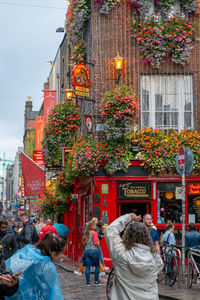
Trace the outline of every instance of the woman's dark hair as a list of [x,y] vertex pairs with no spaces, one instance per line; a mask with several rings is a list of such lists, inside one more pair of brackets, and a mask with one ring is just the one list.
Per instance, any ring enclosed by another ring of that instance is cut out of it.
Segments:
[[166,225],[165,230],[166,231],[167,231],[175,226],[174,225],[173,223],[170,223]]
[[58,254],[64,251],[66,245],[66,241],[62,238],[53,234],[54,233],[48,232],[42,239],[42,240],[35,245],[37,249],[41,250],[41,251],[43,255],[51,257],[51,253],[53,252],[57,252],[55,253]]
[[130,250],[131,248],[137,244],[141,244],[145,245],[149,247],[151,252],[154,253],[155,253],[155,248],[153,244],[149,233],[144,224],[139,222],[130,222],[127,226],[124,233],[123,238],[123,242],[125,246],[126,250]]
[[188,226],[189,231],[194,230],[196,230],[196,226],[195,223],[189,223]]
[[104,224],[102,220],[99,220],[97,226],[102,227]]

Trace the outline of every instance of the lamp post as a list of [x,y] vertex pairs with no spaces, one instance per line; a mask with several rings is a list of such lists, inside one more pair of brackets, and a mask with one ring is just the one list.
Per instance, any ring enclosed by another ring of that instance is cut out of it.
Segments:
[[121,74],[122,67],[123,63],[123,56],[122,58],[119,54],[119,52],[117,52],[117,55],[114,59],[115,68],[118,74],[117,78],[117,82],[118,86],[120,84]]

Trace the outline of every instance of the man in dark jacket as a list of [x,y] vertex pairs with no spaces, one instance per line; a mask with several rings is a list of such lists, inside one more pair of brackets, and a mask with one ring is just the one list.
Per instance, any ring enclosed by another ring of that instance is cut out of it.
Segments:
[[3,300],[5,296],[9,296],[8,297],[13,295],[17,292],[18,288],[18,276],[14,274],[12,275],[9,274],[6,270],[4,259],[3,247],[4,246],[0,245],[0,299]]
[[13,235],[9,233],[7,233],[8,224],[7,221],[1,221],[0,224],[0,244],[3,245],[4,251],[4,259],[7,259],[15,253],[17,249],[16,243],[15,239]]
[[21,218],[22,223],[23,221],[24,227],[21,232],[19,237],[16,239],[18,239],[18,243],[20,246],[20,248],[22,248],[26,245],[29,244],[33,244],[37,242],[39,238],[35,227],[32,223],[32,221],[28,219],[27,215],[22,213]]

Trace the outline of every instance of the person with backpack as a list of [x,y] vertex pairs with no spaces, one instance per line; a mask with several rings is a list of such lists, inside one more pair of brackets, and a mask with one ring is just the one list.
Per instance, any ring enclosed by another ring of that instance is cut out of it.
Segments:
[[24,226],[21,232],[19,238],[18,236],[17,240],[20,248],[23,248],[25,245],[30,244],[34,244],[38,242],[39,238],[39,237],[36,230],[35,226],[33,225],[31,220],[29,220],[26,214],[22,214],[21,217],[21,221],[23,222]]
[[171,246],[172,245],[176,245],[176,243],[175,236],[173,232],[174,232],[174,224],[172,223],[168,223],[170,224],[167,224],[165,228],[165,232],[162,237],[162,242],[163,244]]

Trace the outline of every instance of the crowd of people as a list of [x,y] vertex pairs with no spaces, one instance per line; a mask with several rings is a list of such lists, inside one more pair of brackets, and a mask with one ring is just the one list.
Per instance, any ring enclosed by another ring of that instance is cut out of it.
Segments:
[[60,236],[56,229],[60,226],[68,227],[62,224],[56,224],[52,227],[52,221],[49,217],[44,224],[44,218],[38,220],[34,218],[29,218],[25,213],[20,216],[0,216],[0,300],[9,299],[18,300],[49,299],[62,300],[62,293],[60,287],[54,262],[60,261],[65,250],[67,241],[66,236],[61,233]]
[[[145,214],[141,223],[141,217],[131,213],[120,217],[110,224],[103,235],[102,229],[103,223],[96,218],[85,224],[83,236],[84,253],[81,260],[81,265],[78,271],[73,272],[77,275],[85,274],[87,288],[91,285],[91,268],[94,268],[94,285],[99,286],[103,284],[99,279],[100,275],[104,275],[109,268],[105,266],[101,248],[101,239],[105,237],[115,271],[115,281],[112,290],[111,300],[125,299],[158,299],[158,295],[157,280],[159,272],[162,270],[163,264],[160,252],[160,239],[157,228],[154,226],[151,214]],[[47,300],[54,299],[63,300],[56,269],[54,263],[60,261],[63,255],[67,243],[66,237],[70,230],[63,224],[52,224],[52,220],[49,217],[44,223],[44,219],[37,220],[34,218],[28,218],[27,214],[22,214],[20,218],[12,217],[0,216],[0,299],[22,300],[43,299]],[[187,248],[195,247],[200,245],[200,235],[196,230],[195,223],[189,223],[189,230],[185,236],[185,244]],[[176,241],[174,233],[174,224],[168,223],[165,229],[165,233],[162,235],[161,242],[168,245],[176,245]]]

